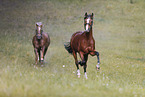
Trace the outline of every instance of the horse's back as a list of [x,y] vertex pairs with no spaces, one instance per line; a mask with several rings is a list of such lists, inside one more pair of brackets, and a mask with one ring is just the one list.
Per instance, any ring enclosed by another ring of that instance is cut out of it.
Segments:
[[71,42],[72,41],[78,40],[81,36],[83,32],[81,31],[77,31],[79,32],[74,33],[71,38]]
[[77,52],[79,49],[79,48],[81,37],[83,33],[82,31],[77,31],[79,32],[74,33],[71,38],[70,45],[71,43],[71,48]]

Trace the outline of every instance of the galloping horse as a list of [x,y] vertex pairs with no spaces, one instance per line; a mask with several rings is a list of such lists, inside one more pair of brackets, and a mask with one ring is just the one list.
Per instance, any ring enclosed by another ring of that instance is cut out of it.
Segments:
[[[98,69],[100,69],[99,63],[100,65],[99,56],[99,52],[95,51],[95,41],[93,37],[92,29],[93,21],[93,13],[88,15],[86,14],[88,13],[85,13],[84,20],[84,25],[85,31],[79,31],[73,34],[71,38],[70,42],[68,42],[68,43],[64,45],[66,49],[69,53],[73,54],[75,61],[75,62],[77,69],[77,74],[79,78],[80,76],[79,64],[84,67],[84,71],[85,77],[87,80],[87,75],[86,71],[87,65],[88,56],[89,54],[93,56],[95,56],[96,55],[98,60],[98,64],[96,66],[98,71]],[[77,53],[79,53],[81,60],[82,61],[78,61],[77,58]]]
[[42,63],[43,63],[45,54],[46,54],[48,47],[50,44],[50,39],[48,34],[43,32],[42,27],[42,23],[41,22],[37,22],[36,25],[36,34],[33,38],[32,41],[34,49],[35,55],[36,56],[35,59],[37,65],[37,61],[41,62]]

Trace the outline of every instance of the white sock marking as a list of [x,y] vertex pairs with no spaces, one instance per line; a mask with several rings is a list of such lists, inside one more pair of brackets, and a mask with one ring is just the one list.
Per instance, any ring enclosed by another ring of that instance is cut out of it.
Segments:
[[85,71],[85,78],[88,79],[87,74]]
[[77,73],[78,78],[80,78],[80,74],[81,76],[80,71],[78,68]]

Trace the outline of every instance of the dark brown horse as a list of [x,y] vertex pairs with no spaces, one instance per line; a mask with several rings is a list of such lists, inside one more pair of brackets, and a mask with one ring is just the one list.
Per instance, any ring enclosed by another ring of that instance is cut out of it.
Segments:
[[43,32],[42,27],[42,23],[41,22],[37,22],[36,25],[36,35],[33,37],[32,41],[34,49],[35,55],[36,56],[35,59],[37,65],[38,61],[42,63],[43,63],[45,54],[46,54],[48,47],[50,43],[50,39],[48,34]]
[[[80,76],[79,64],[84,67],[84,71],[85,77],[87,80],[87,75],[86,71],[87,65],[88,56],[89,54],[93,56],[95,56],[96,55],[98,60],[98,64],[96,66],[98,71],[98,69],[100,69],[99,63],[100,65],[99,56],[99,52],[95,51],[95,41],[93,37],[92,29],[93,21],[93,12],[91,15],[87,15],[87,13],[85,13],[84,20],[84,25],[85,31],[79,31],[73,34],[69,43],[65,44],[65,47],[68,52],[72,54],[73,54],[75,61],[75,62],[77,69],[77,74],[79,78]],[[81,58],[81,61],[78,62],[77,57],[77,54],[78,52]]]

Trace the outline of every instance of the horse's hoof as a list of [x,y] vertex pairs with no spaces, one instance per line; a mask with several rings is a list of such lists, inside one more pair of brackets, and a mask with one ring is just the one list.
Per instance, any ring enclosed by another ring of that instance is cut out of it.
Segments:
[[79,79],[80,77],[81,73],[80,75],[80,70],[77,70],[77,75]]
[[86,72],[85,75],[84,75],[86,79],[88,79],[87,74]]
[[97,70],[100,70],[100,65],[98,65],[100,64],[96,65]]
[[44,60],[41,60],[41,64],[45,63],[44,62]]
[[100,68],[101,67],[96,67],[99,72]]
[[78,78],[80,78],[80,75],[78,75]]
[[78,61],[78,64],[81,64],[81,61]]

